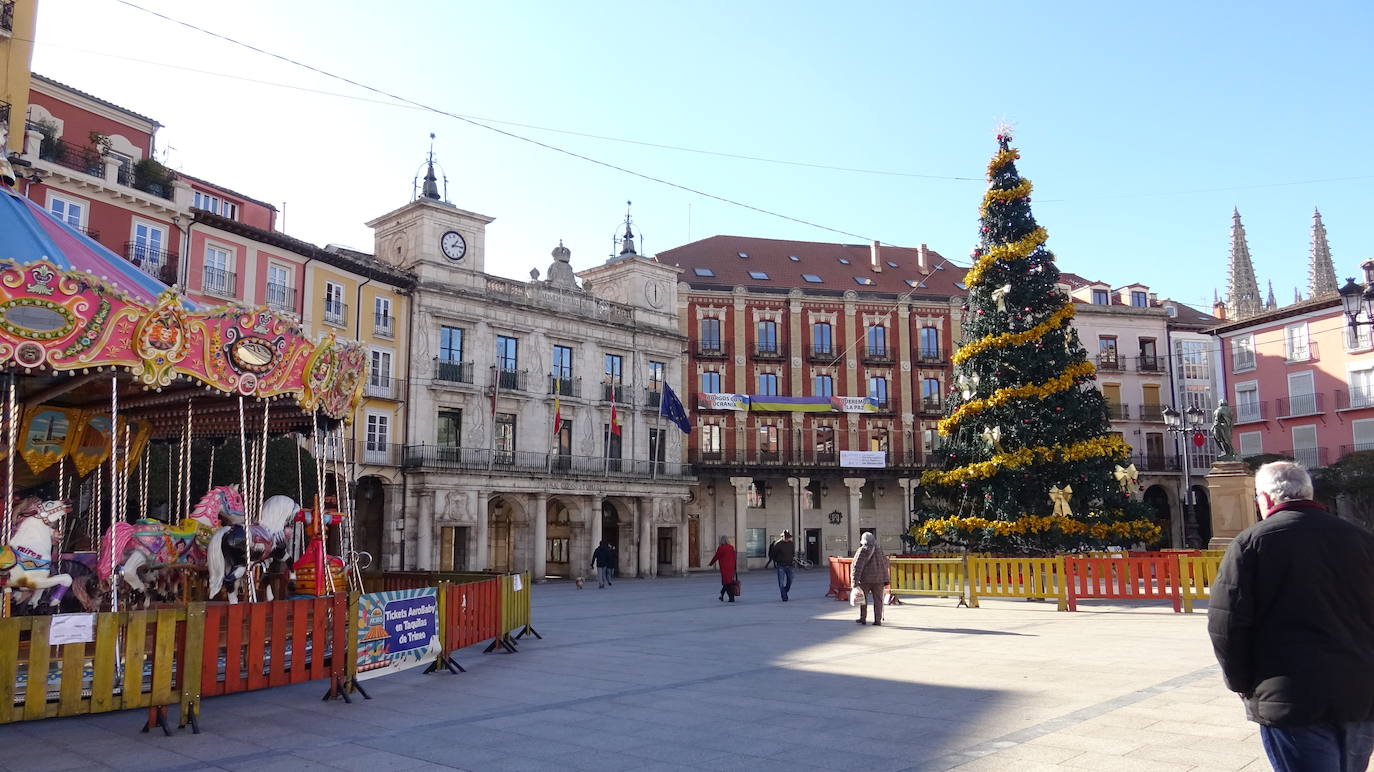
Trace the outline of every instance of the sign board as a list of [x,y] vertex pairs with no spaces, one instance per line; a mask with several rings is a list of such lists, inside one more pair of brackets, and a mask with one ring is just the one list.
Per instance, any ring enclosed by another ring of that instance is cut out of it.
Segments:
[[60,645],[74,643],[85,643],[94,641],[94,633],[95,613],[77,613],[75,614],[57,614],[52,616],[49,631],[49,645]]
[[838,411],[846,413],[876,413],[878,409],[878,403],[876,398],[868,397],[859,397],[839,396],[830,398],[831,405]]
[[840,450],[840,466],[856,468],[885,468],[887,464],[885,451],[856,451]]
[[358,624],[358,676],[359,680],[380,676],[431,663],[443,652],[438,623],[438,605],[437,588],[426,588],[362,594],[359,599]]
[[698,408],[705,410],[720,410],[747,411],[749,407],[749,400],[746,395],[721,393],[699,393],[698,398]]

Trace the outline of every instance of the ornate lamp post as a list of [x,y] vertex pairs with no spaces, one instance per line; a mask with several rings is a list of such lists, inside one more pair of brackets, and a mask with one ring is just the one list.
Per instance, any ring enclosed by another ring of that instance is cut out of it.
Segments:
[[1167,407],[1162,411],[1167,431],[1182,440],[1182,467],[1184,490],[1184,536],[1185,546],[1192,548],[1200,548],[1200,538],[1195,507],[1195,499],[1191,483],[1191,465],[1189,451],[1189,443],[1202,447],[1212,430],[1206,423],[1207,416],[1203,410],[1194,405],[1189,407],[1181,414],[1172,407]]
[[[1354,330],[1363,325],[1374,325],[1374,282],[1367,286],[1363,286],[1356,283],[1353,278],[1348,277],[1346,284],[1339,289],[1343,310],[1347,317],[1349,329]],[[1357,319],[1362,310],[1366,316],[1364,320]]]

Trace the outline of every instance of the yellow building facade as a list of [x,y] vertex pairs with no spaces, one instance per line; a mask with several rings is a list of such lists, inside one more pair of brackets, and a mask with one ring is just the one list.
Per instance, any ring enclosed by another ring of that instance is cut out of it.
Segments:
[[23,153],[25,139],[24,122],[27,112],[33,45],[36,28],[37,0],[13,0],[13,2],[0,2],[0,130],[7,130],[6,153]]

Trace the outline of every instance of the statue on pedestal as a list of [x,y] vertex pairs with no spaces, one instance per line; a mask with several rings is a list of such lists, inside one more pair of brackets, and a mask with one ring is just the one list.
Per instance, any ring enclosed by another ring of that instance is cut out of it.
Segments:
[[1221,454],[1217,461],[1241,461],[1240,456],[1236,454],[1232,441],[1234,422],[1234,417],[1225,399],[1220,399],[1214,412],[1213,419],[1212,434]]

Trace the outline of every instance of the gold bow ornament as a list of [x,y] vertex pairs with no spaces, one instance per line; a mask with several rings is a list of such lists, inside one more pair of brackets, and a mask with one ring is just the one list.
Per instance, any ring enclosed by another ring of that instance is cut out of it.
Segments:
[[999,311],[1006,311],[1006,299],[1010,292],[1012,287],[1010,282],[992,291],[991,296]]
[[1132,490],[1137,487],[1138,471],[1134,464],[1124,467],[1119,465],[1115,466],[1114,475],[1122,489],[1123,493],[1129,496]]
[[1054,516],[1072,517],[1072,512],[1069,505],[1069,499],[1073,492],[1070,485],[1066,485],[1061,488],[1057,486],[1052,486],[1049,490],[1049,496],[1054,508],[1052,514]]
[[983,429],[982,437],[995,452],[1002,453],[1003,449],[1001,443],[1001,432],[1000,425]]

